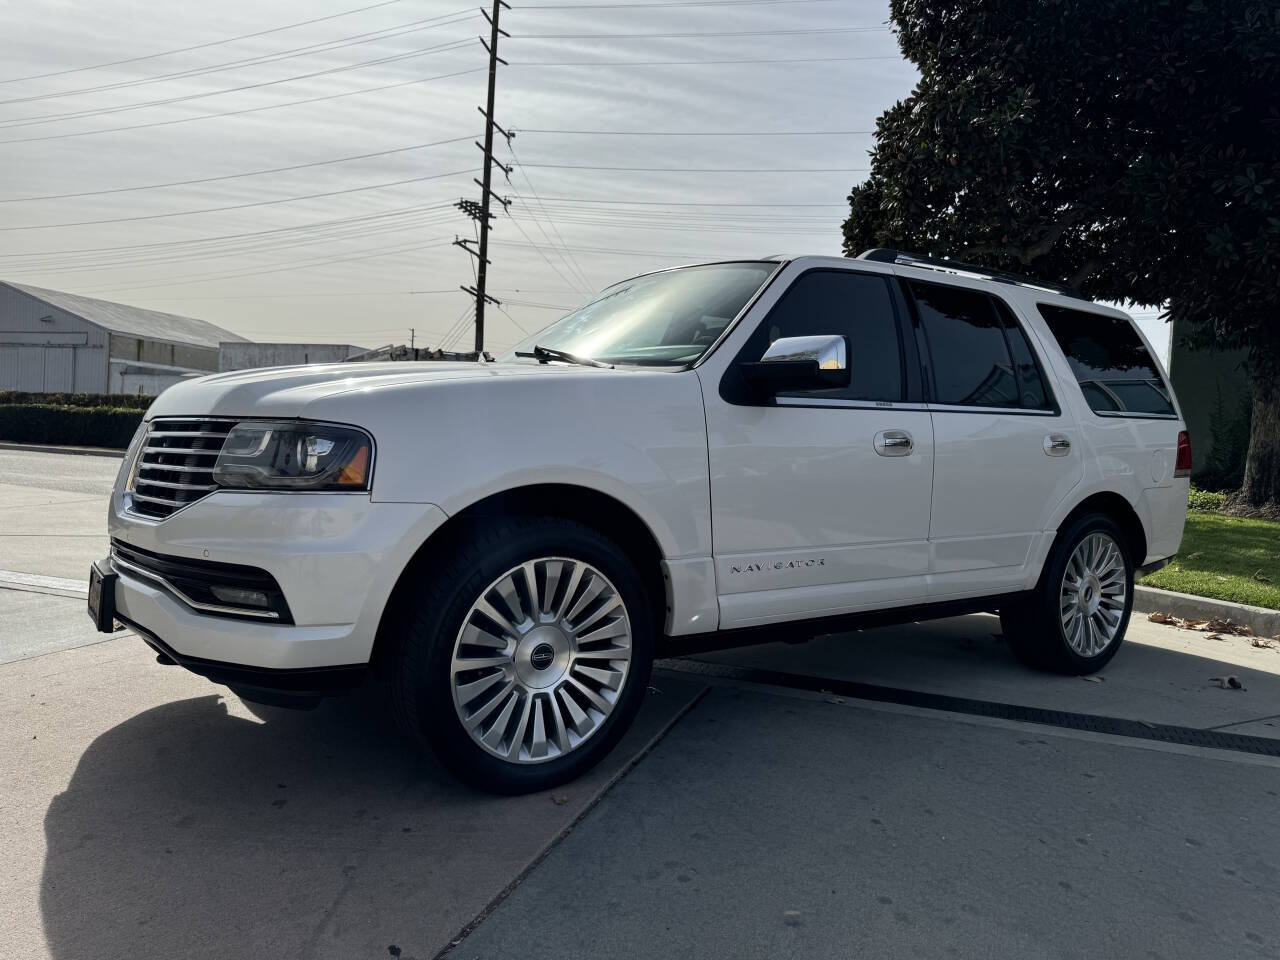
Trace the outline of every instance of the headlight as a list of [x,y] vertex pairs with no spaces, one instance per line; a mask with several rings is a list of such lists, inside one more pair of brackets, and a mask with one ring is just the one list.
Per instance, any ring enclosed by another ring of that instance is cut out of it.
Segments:
[[225,488],[306,490],[310,491],[363,490],[368,488],[372,453],[370,437],[358,429],[322,424],[310,424],[302,421],[260,422],[240,422],[229,432],[213,468],[213,481]]

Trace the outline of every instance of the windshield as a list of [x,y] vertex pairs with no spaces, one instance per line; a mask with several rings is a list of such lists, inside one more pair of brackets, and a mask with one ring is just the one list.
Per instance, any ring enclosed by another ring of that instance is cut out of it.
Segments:
[[505,359],[532,352],[535,345],[583,358],[613,364],[684,365],[699,359],[780,265],[773,262],[739,262],[686,267],[638,277],[611,286],[589,303],[521,343]]

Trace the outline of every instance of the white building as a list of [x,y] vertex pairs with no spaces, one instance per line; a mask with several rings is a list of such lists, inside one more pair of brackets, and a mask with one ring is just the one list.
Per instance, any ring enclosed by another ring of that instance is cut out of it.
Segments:
[[11,282],[0,282],[0,391],[116,393],[155,395],[178,380],[219,370],[219,343],[248,341],[224,329],[202,320]]

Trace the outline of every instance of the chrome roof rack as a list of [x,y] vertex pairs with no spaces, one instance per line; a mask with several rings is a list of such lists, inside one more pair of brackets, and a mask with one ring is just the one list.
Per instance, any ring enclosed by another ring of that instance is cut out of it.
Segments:
[[995,270],[985,267],[942,258],[937,258],[886,248],[872,248],[861,253],[856,259],[895,264],[958,274],[1041,290],[1082,300],[1088,300],[1081,293],[1068,285],[1045,281],[1013,273]]

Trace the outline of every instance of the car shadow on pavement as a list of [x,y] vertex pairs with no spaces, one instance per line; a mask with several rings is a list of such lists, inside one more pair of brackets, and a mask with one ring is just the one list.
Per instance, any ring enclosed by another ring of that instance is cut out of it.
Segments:
[[608,759],[579,780],[551,792],[515,797],[490,796],[467,787],[397,734],[369,688],[306,712],[246,705],[227,692],[179,700],[141,712],[97,737],[80,756],[66,789],[52,800],[44,819],[46,850],[39,901],[48,951],[55,960],[341,957],[399,957],[410,960],[434,956],[584,811],[617,772],[703,688],[687,681],[656,681],[635,725]]
[[66,791],[53,799],[45,818],[46,855],[40,904],[50,953],[59,960],[94,957],[289,956],[305,941],[352,871],[377,867],[379,838],[418,826],[402,801],[416,786],[441,807],[474,802],[473,796],[377,727],[376,714],[354,701],[337,701],[309,714],[267,708],[230,710],[221,696],[211,695],[174,702],[143,712],[103,734],[82,755]]

